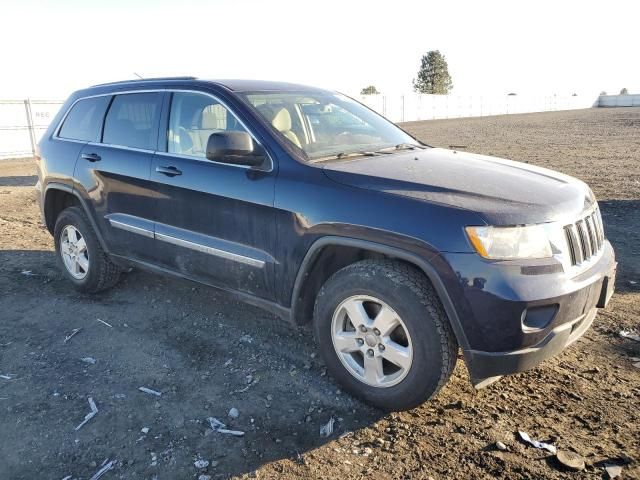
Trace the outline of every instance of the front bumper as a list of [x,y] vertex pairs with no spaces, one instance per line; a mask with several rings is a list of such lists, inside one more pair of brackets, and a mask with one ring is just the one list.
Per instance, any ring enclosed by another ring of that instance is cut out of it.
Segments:
[[[594,320],[598,309],[606,306],[613,293],[617,263],[611,246],[607,241],[602,257],[588,270],[573,278],[568,278],[565,274],[526,276],[517,274],[492,281],[490,275],[485,275],[486,280],[480,285],[459,275],[464,280],[463,301],[469,311],[465,331],[472,334],[467,348],[463,348],[472,383],[478,388],[489,384],[494,378],[531,369],[546,359],[555,355],[574,342],[586,332]],[[537,329],[527,329],[524,320],[528,311],[551,307],[555,313],[546,325]],[[472,267],[475,274],[485,273],[477,264]]]

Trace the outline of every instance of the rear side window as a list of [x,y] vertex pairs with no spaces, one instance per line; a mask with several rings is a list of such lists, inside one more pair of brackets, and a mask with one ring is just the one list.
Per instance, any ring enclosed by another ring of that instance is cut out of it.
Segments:
[[98,141],[103,118],[111,97],[108,95],[80,100],[76,103],[66,117],[59,133],[59,137],[69,139],[84,141]]
[[151,150],[156,150],[158,127],[162,97],[162,93],[142,93],[138,94],[130,94],[116,95],[106,116],[102,143]]

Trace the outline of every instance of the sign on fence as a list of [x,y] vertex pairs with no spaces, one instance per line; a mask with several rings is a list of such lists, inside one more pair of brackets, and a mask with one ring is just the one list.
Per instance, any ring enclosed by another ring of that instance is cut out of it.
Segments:
[[35,146],[56,114],[63,102],[57,101],[6,100],[0,102],[0,158],[15,158],[32,156],[35,150]]

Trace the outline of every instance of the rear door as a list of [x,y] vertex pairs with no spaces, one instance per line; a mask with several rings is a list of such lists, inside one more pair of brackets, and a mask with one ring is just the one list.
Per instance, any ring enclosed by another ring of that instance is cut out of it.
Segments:
[[156,235],[158,257],[156,263],[187,276],[226,289],[244,292],[266,299],[273,299],[273,280],[275,237],[275,226],[273,209],[275,172],[272,167],[264,171],[206,160],[205,153],[209,134],[224,130],[247,131],[235,113],[218,99],[207,94],[195,92],[174,92],[167,101],[170,105],[165,131],[167,136],[153,160],[151,174],[158,196]]
[[79,181],[83,194],[87,199],[111,253],[140,260],[153,260],[154,239],[153,218],[156,203],[155,192],[150,186],[150,171],[152,159],[157,143],[159,123],[164,92],[142,92],[113,95],[107,111],[100,141],[90,142],[83,147],[77,162],[75,176]]

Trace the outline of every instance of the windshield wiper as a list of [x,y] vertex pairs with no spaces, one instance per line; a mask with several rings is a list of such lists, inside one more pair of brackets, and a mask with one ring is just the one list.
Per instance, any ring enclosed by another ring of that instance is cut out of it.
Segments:
[[314,163],[321,162],[333,159],[341,159],[353,156],[378,156],[383,154],[382,152],[372,151],[357,151],[355,152],[339,152],[339,153],[323,157],[311,160],[309,163]]
[[423,146],[418,144],[408,143],[401,143],[392,147],[388,147],[383,149],[381,149],[381,151],[398,150],[407,150],[422,149],[426,148]]

